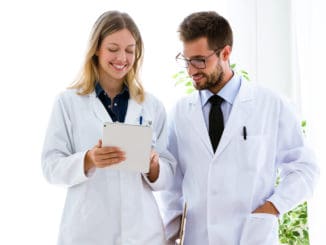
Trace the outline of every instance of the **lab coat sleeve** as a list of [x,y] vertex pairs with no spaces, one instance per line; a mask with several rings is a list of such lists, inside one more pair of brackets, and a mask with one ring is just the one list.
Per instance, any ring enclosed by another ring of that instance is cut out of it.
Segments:
[[285,213],[312,196],[316,181],[319,175],[319,171],[313,151],[309,147],[302,132],[301,125],[290,106],[286,104],[282,104],[280,111],[279,129],[277,139],[278,137],[276,163],[278,164],[280,172],[280,183],[276,188],[274,193],[268,200],[272,202],[281,214]]
[[162,190],[166,188],[169,182],[172,177],[175,170],[175,161],[171,153],[167,149],[167,123],[166,112],[162,103],[156,100],[155,111],[155,120],[153,123],[154,138],[152,143],[155,151],[159,154],[159,164],[160,166],[158,179],[154,182],[149,181],[146,175],[144,175],[144,180],[151,186],[152,190],[157,191]]
[[168,130],[168,149],[174,157],[177,163],[174,176],[170,180],[170,184],[167,190],[163,191],[159,193],[161,204],[162,218],[165,226],[166,238],[170,240],[178,235],[180,227],[180,224],[183,207],[184,199],[183,201],[182,188],[183,174],[179,162],[178,156],[178,152],[177,135],[176,126],[173,121],[174,115],[171,113],[173,115],[169,117]]
[[72,129],[72,124],[69,113],[68,105],[67,101],[64,100],[63,95],[57,97],[53,108],[45,138],[42,155],[42,168],[44,176],[50,183],[68,186],[80,184],[88,179],[84,172],[84,159],[86,152],[75,152]]

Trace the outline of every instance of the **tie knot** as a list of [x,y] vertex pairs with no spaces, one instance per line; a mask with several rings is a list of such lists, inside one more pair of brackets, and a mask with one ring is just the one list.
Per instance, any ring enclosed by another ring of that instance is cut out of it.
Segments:
[[223,98],[217,95],[214,95],[209,98],[209,102],[213,105],[221,105],[221,104],[224,100]]

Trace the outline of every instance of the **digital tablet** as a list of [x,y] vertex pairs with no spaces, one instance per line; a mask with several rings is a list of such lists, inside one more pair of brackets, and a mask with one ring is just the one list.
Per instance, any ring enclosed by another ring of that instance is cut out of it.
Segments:
[[126,153],[125,154],[126,160],[118,164],[113,164],[108,168],[130,171],[134,171],[144,173],[149,173],[150,158],[150,154],[152,145],[152,128],[148,126],[119,123],[106,122],[103,126],[102,146],[116,146]]

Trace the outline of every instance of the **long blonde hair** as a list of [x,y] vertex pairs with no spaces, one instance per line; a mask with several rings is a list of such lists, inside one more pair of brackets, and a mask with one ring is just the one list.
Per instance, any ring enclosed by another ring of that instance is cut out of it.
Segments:
[[94,25],[91,33],[84,63],[78,77],[71,87],[77,89],[80,95],[86,95],[94,91],[95,86],[95,82],[99,80],[98,63],[98,58],[95,54],[104,38],[109,35],[123,29],[128,29],[133,36],[136,42],[135,61],[131,70],[127,74],[123,82],[128,86],[131,98],[135,99],[139,103],[144,100],[144,89],[139,78],[139,70],[142,64],[143,58],[143,49],[144,51],[143,42],[139,30],[132,18],[126,13],[122,13],[118,11],[107,11],[98,18]]

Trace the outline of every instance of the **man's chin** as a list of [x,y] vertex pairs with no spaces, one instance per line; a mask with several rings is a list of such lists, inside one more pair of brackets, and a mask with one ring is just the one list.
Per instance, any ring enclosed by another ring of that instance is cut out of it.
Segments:
[[205,90],[209,88],[206,86],[200,86],[194,85],[194,88],[197,90]]
[[201,84],[200,81],[196,82],[197,81],[193,81],[193,85],[196,90],[202,90],[207,89],[207,85],[204,83]]

